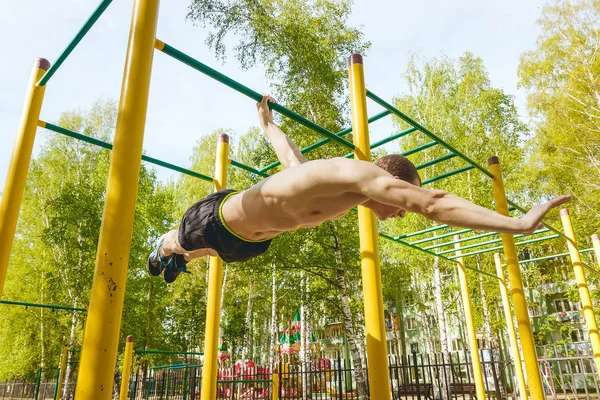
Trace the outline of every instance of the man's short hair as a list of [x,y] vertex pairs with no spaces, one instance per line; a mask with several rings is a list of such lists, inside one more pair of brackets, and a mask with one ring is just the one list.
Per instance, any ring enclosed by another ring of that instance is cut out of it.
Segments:
[[421,183],[421,179],[414,164],[404,156],[399,154],[391,154],[379,158],[373,163],[392,175],[402,180],[414,184],[416,181],[420,187]]

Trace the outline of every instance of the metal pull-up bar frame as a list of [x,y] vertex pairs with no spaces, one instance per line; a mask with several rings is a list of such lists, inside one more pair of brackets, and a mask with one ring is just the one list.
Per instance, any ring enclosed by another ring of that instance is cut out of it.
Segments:
[[[225,185],[227,163],[262,177],[268,177],[267,172],[280,164],[276,162],[263,168],[253,167],[229,159],[225,150],[219,152],[219,177],[215,178],[141,154],[153,56],[156,49],[256,101],[261,101],[262,95],[156,38],[159,0],[139,0],[135,1],[114,145],[40,120],[39,116],[45,86],[113,0],[103,0],[57,59],[53,67],[45,59],[38,59],[33,69],[13,160],[0,206],[0,244],[4,251],[0,256],[0,297],[2,291],[19,208],[37,125],[45,128],[113,151],[102,227],[99,240],[94,281],[85,332],[77,394],[80,399],[109,398],[113,375],[106,365],[114,365],[123,304],[133,213],[136,197],[140,162],[145,161],[213,183],[217,188]],[[437,145],[444,146],[450,153],[417,166],[418,171],[459,156],[468,165],[423,181],[424,186],[476,168],[492,179],[498,212],[508,215],[508,204],[524,213],[522,208],[506,199],[499,166],[486,169],[432,132],[365,88],[361,57],[355,54],[351,58],[350,80],[355,85],[352,92],[353,122],[362,131],[357,137],[361,145],[356,145],[342,138],[354,129],[349,127],[334,133],[276,103],[269,104],[276,111],[325,138],[301,150],[305,154],[333,140],[354,152],[360,146],[360,154],[369,156],[370,150],[417,131],[433,140],[403,153],[408,156]],[[449,244],[459,245],[465,241],[480,239],[485,235],[477,235],[437,245],[417,246],[421,244],[472,230],[463,230],[409,242],[404,239],[448,228],[446,224],[395,237],[379,233],[384,238],[454,263],[462,263],[464,267],[504,282],[504,278],[464,266],[465,257],[497,250],[498,246],[453,256],[444,256],[451,251],[437,249]],[[501,235],[511,274],[511,284],[520,284],[515,246],[563,237],[571,245],[576,246],[574,240],[551,226],[545,226],[555,234],[514,243],[512,235]],[[368,143],[368,124],[388,115],[393,115],[409,124],[410,128],[374,143]],[[543,397],[536,361],[532,361],[535,350],[530,343],[523,347],[530,384],[531,397],[536,400]],[[378,261],[362,265],[374,273],[367,285],[372,300],[380,304],[381,282],[377,277]],[[370,368],[376,363],[369,363],[370,380],[375,379],[370,389],[380,398],[384,398],[388,389]],[[386,110],[366,120],[366,98],[368,97]],[[525,302],[522,298],[515,307],[521,314],[519,323],[527,319]],[[470,249],[497,243],[498,238],[464,247]],[[368,215],[363,213],[361,218],[369,220],[367,231],[376,236],[376,230]],[[109,296],[102,285],[108,282],[112,291]],[[372,319],[371,327],[378,325],[377,318]],[[376,242],[366,247],[377,250]],[[380,347],[368,348],[379,353]],[[382,311],[378,309],[378,319],[382,318]],[[381,334],[378,328],[369,332]],[[215,365],[207,369],[212,374]],[[215,320],[219,315],[213,311]]]

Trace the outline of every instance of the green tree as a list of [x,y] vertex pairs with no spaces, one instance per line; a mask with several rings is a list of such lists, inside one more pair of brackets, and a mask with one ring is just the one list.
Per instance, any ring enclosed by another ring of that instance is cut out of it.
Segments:
[[[51,136],[39,155],[32,161],[22,205],[19,224],[7,282],[7,298],[29,302],[66,305],[83,308],[87,307],[94,267],[108,172],[110,152],[95,146],[63,136]],[[161,314],[164,289],[152,288],[154,281],[150,280],[146,271],[147,256],[152,247],[148,232],[162,231],[171,223],[172,195],[168,187],[158,186],[154,173],[143,166],[141,172],[132,243],[121,343],[125,343],[125,335],[132,334],[146,346],[151,345],[151,331],[159,338],[164,319]],[[0,323],[0,377],[26,376],[32,374],[40,365],[55,370],[63,345],[76,349],[80,346],[85,313],[52,312],[48,310],[32,308],[23,312],[22,308],[9,308]],[[115,126],[116,106],[112,101],[98,101],[88,110],[63,113],[57,124],[102,140],[109,140]]]
[[[528,129],[519,119],[512,97],[501,90],[493,87],[481,59],[468,52],[456,60],[442,57],[422,61],[414,57],[409,63],[406,73],[408,93],[395,99],[394,103],[401,110],[446,140],[481,165],[486,166],[488,156],[498,155],[502,161],[504,174],[509,192],[513,198],[522,194],[521,162],[523,158],[522,143]],[[441,350],[445,352],[444,322],[464,318],[459,314],[455,264],[444,261],[434,262],[434,258],[390,243],[386,243],[381,246],[384,256],[392,264],[406,265],[417,293],[416,300],[418,312],[428,314],[427,318],[421,318],[423,325],[431,331],[439,330]],[[482,333],[495,332],[495,327],[503,322],[496,317],[496,302],[492,300],[498,297],[498,284],[496,280],[481,277],[474,272],[468,271],[470,288],[476,324]],[[489,177],[474,169],[425,186],[450,191],[484,207],[492,208],[492,199]],[[384,231],[392,236],[428,228],[438,224],[418,216],[409,214],[403,220],[386,222],[381,224]],[[423,181],[465,166],[465,162],[458,157],[420,170]],[[449,152],[441,146],[435,145],[408,157],[417,165],[441,157]],[[406,151],[432,141],[424,135],[415,133],[404,137],[400,143],[399,150]],[[479,257],[471,257],[466,260],[467,265],[495,275],[494,265],[490,255]],[[442,239],[419,243],[421,247],[453,241],[450,236]],[[446,256],[454,254],[453,247],[447,245],[434,249],[441,252],[449,251]],[[416,240],[445,233],[450,230],[443,230],[411,239]],[[437,334],[429,340],[433,351],[437,346]],[[396,121],[400,129],[407,129],[406,123]],[[393,290],[383,289],[393,297]],[[442,285],[441,290],[431,284]],[[435,303],[437,310],[433,311]],[[473,241],[466,244],[478,243]]]
[[[278,102],[330,130],[335,130],[348,121],[342,117],[349,106],[344,96],[347,83],[347,57],[353,53],[364,53],[370,45],[362,40],[362,32],[348,26],[347,21],[351,11],[351,2],[346,0],[333,2],[325,0],[306,2],[299,0],[271,1],[238,0],[234,1],[210,0],[193,0],[187,17],[196,22],[213,27],[214,31],[208,36],[207,43],[222,60],[226,56],[225,39],[228,33],[235,33],[239,38],[239,42],[234,48],[236,57],[243,68],[252,68],[259,62],[265,67],[265,72]],[[305,146],[319,139],[314,133],[294,123],[284,121],[282,126],[300,146]],[[332,143],[324,150],[315,153],[316,157],[334,154],[345,154],[339,145]]]
[[573,194],[574,200],[569,207],[576,210],[572,214],[578,233],[587,236],[597,230],[597,220],[600,203],[599,189],[600,174],[600,58],[597,51],[600,45],[600,4],[597,0],[551,1],[543,10],[538,24],[542,31],[537,40],[536,49],[523,53],[519,67],[520,86],[528,90],[528,109],[533,119],[535,135],[530,139],[530,184],[539,191],[539,197],[567,192]]

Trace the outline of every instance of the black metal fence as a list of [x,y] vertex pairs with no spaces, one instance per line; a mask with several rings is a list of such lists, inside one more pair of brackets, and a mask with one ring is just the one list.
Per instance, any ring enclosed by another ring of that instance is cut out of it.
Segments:
[[[309,363],[294,365],[278,364],[278,384],[273,388],[272,375],[268,368],[254,367],[248,368],[234,367],[219,370],[217,385],[217,399],[262,399],[271,398],[273,390],[277,390],[279,399],[358,399],[358,390],[356,382],[356,372],[348,360],[339,357],[335,359],[320,359]],[[475,383],[468,353],[462,352],[444,356],[443,354],[425,355],[413,354],[407,357],[390,358],[390,389],[394,399],[476,399]],[[155,399],[186,400],[200,398],[202,367],[195,365],[173,365],[157,367],[131,375],[128,395],[130,400]],[[507,399],[513,392],[512,376],[514,376],[511,363],[498,359],[496,352],[483,350],[481,354],[481,361],[487,398],[491,400]],[[368,381],[364,381],[368,392]]]
[[[422,399],[476,399],[476,386],[469,354],[465,352],[454,352],[449,354],[437,353],[431,355],[413,354],[407,357],[402,357],[399,362],[390,366],[393,399],[413,398]],[[511,363],[500,358],[496,351],[490,350],[480,350],[480,364],[482,369],[483,381],[487,399],[505,399],[512,397],[514,388],[511,377],[514,376]]]
[[[358,394],[356,370],[350,365],[350,361],[339,357],[335,359],[320,359],[302,365],[278,364],[277,385],[273,385],[273,376],[268,367],[246,367],[236,366],[219,370],[216,399],[271,399],[275,389],[280,399],[358,399]],[[459,400],[476,399],[475,386],[470,358],[468,352],[453,352],[447,355],[437,354],[426,355],[414,354],[403,357],[390,357],[389,364],[390,390],[394,400]],[[600,385],[589,343],[576,343],[565,345],[553,345],[538,347],[540,369],[547,399],[598,399],[600,395]],[[200,398],[202,378],[202,366],[180,364],[147,368],[131,375],[129,383],[129,400],[195,400]],[[487,400],[517,399],[518,393],[512,363],[501,358],[497,351],[481,350],[480,357]],[[56,385],[55,371],[38,372],[37,378],[28,381],[16,380],[0,383],[0,400],[30,399],[43,400],[53,399]],[[75,367],[65,399],[72,399],[76,377]],[[120,376],[115,378],[115,388],[119,386]],[[112,391],[118,399],[118,389]],[[368,392],[368,379],[365,383]]]
[[[394,399],[475,399],[476,395],[472,369],[468,353],[463,352],[446,355],[440,354],[428,355],[414,354],[404,357],[390,357],[390,390]],[[348,361],[338,357],[333,360],[320,360],[304,365],[280,365],[279,398],[284,399],[312,398],[317,399],[358,399],[355,368],[351,368]],[[513,386],[511,380],[512,374],[512,364],[503,360],[499,360],[492,351],[481,351],[481,362],[487,399],[505,399],[512,394]],[[368,379],[365,386],[368,392]]]
[[0,383],[0,399],[5,400],[17,400],[25,399],[48,400],[53,400],[57,382],[56,371],[52,371],[46,374],[39,370],[35,378],[28,380],[21,380],[17,379],[10,381]]
[[[202,378],[202,367],[198,365],[181,365],[153,367],[146,371],[142,371],[132,375],[129,384],[129,400],[135,400],[151,399],[190,400],[200,399]],[[270,399],[272,391],[272,376],[269,368],[257,367],[249,367],[245,368],[233,367],[219,370],[217,381],[216,399]]]

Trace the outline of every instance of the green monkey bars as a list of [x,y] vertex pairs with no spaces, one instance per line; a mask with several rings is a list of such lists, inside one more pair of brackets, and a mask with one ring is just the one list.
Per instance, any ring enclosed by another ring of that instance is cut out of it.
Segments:
[[[552,255],[534,258],[531,259],[519,260],[519,263],[522,264],[540,261],[551,259],[560,258],[568,256],[570,256],[570,253],[566,252],[567,253],[563,253]],[[579,251],[580,254],[587,253],[594,251],[594,249],[592,248],[589,248],[580,250]]]
[[[366,96],[385,109],[368,119],[369,124],[389,115],[394,115],[410,125],[410,127],[371,144],[371,150],[418,131],[431,139],[431,141],[404,152],[403,155],[410,156],[437,145],[444,147],[448,153],[436,159],[427,161],[415,167],[420,170],[457,157],[463,160],[468,165],[422,181],[422,186],[443,180],[473,169],[477,169],[492,179],[492,173],[456,148],[372,92],[367,90]],[[449,228],[449,225],[438,225],[424,230],[408,233],[395,237],[385,234],[379,234],[387,239],[440,258],[452,261],[456,256],[444,256],[455,250],[436,250],[445,246],[495,236],[494,232],[470,236],[454,241],[423,246],[419,245],[459,234],[471,233],[472,229],[463,229],[409,242],[405,239]],[[156,39],[155,46],[157,50],[210,77],[255,101],[261,101],[262,95],[166,43]],[[323,139],[300,150],[304,155],[332,141],[354,151],[354,144],[342,138],[353,130],[350,126],[336,133],[330,131],[277,103],[269,103],[271,108],[324,137]],[[113,0],[102,0],[75,36],[40,80],[39,85],[45,85],[67,58],[110,4]],[[112,144],[67,129],[41,120],[40,126],[55,132],[111,150]],[[143,155],[142,160],[168,169],[210,182],[214,181],[210,176],[151,157]],[[271,176],[267,172],[281,165],[278,161],[261,168],[249,166],[231,159],[230,165],[264,178]],[[534,233],[539,234],[551,231],[555,234],[517,243],[522,245],[554,239],[560,236],[568,240],[566,236],[556,229],[546,224],[546,229]],[[500,242],[501,239],[497,238],[463,247],[463,249],[472,249]],[[462,258],[498,250],[498,245],[463,254]],[[522,207],[509,200],[511,210],[525,211]],[[348,158],[353,157],[353,151],[344,156]]]

